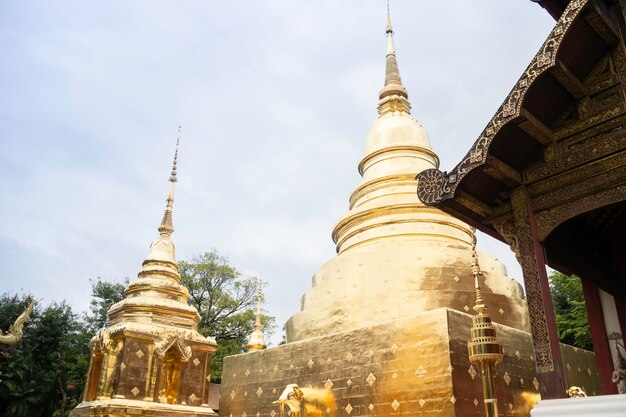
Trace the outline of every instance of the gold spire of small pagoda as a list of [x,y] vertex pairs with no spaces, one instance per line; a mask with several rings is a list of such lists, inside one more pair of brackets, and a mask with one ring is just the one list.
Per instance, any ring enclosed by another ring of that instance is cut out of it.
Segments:
[[480,284],[480,279],[482,272],[480,269],[476,247],[476,230],[473,229],[472,255],[473,260],[471,268],[475,283],[476,299],[475,305],[473,308],[476,313],[472,318],[471,338],[468,342],[469,359],[472,364],[476,364],[481,369],[485,413],[486,417],[497,417],[498,413],[494,387],[495,365],[503,360],[503,352],[501,342],[497,339],[495,327],[492,322],[483,299]]
[[386,64],[385,80],[384,85],[379,94],[378,112],[381,116],[389,112],[398,111],[403,111],[410,113],[411,106],[408,100],[408,93],[406,89],[402,84],[399,71],[393,39],[393,30],[390,15],[389,1],[387,1],[387,20],[386,29],[387,41]]
[[174,199],[174,184],[177,180],[177,162],[180,139],[180,125],[169,182],[169,190],[164,214],[158,228],[159,235],[152,242],[136,279],[127,286],[124,299],[112,305],[108,311],[109,326],[99,331],[90,343],[92,353],[82,401],[70,416],[79,417],[121,415],[134,415],[140,412],[149,415],[166,415],[170,417],[182,417],[193,416],[218,417],[208,405],[210,388],[206,382],[210,379],[211,358],[218,345],[213,337],[206,337],[198,332],[198,325],[201,319],[197,309],[188,303],[189,291],[181,282],[172,234],[174,230],[172,220],[172,211]]
[[261,316],[262,289],[262,282],[260,278],[259,279],[257,301],[257,308],[254,329],[250,336],[249,342],[247,346],[248,352],[260,350],[267,348],[264,341],[264,336],[262,331]]
[[170,235],[173,233],[172,211],[174,199],[174,183],[177,182],[177,161],[180,138],[181,125],[180,127],[179,125],[176,146],[171,173],[169,178],[170,186],[168,196],[166,202],[166,207],[163,218],[158,230],[161,234]]
[[[140,322],[144,323],[148,321],[156,322],[170,320],[170,317],[177,317],[177,325],[196,330],[200,317],[196,309],[186,303],[190,295],[187,289],[180,284],[180,276],[175,254],[175,246],[171,236],[174,231],[172,217],[172,212],[174,200],[174,184],[177,180],[177,161],[179,149],[181,126],[178,126],[178,132],[171,173],[169,179],[169,190],[166,202],[166,208],[158,228],[159,236],[151,243],[148,255],[142,264],[142,268],[138,274],[138,279],[130,283],[126,291],[126,298],[112,306],[108,312],[111,325],[115,325],[127,321]],[[145,313],[150,310],[150,314]]]

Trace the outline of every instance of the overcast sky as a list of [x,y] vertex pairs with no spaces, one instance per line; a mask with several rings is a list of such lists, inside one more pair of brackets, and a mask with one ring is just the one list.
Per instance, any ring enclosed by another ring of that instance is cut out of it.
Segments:
[[[359,179],[357,170],[385,74],[385,0],[131,1],[19,1],[0,2],[0,167],[0,292],[27,292],[46,303],[66,299],[79,311],[88,309],[91,277],[115,280],[135,277],[162,216],[177,126],[183,124],[174,218],[177,259],[186,259],[215,247],[246,275],[262,274],[267,282],[265,309],[277,317],[278,331],[272,340],[280,340],[280,326],[299,309],[301,295],[310,287],[313,273],[336,252],[330,236],[335,221],[347,211],[349,196]],[[391,8],[400,73],[411,98],[414,115],[425,127],[446,171],[462,158],[515,83],[555,23],[542,8],[528,0],[466,0],[434,1],[392,0]],[[522,275],[508,247],[482,237],[478,246],[502,260],[516,279]]]

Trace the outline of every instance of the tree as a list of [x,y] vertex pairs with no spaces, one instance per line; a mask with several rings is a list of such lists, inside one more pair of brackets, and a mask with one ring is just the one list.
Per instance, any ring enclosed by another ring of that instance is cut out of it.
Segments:
[[[25,326],[22,341],[10,358],[0,360],[0,410],[4,410],[2,416],[20,417],[43,416],[65,416],[79,401],[88,365],[89,351],[87,345],[90,335],[77,314],[73,313],[70,306],[63,302],[53,303],[44,309],[36,304],[31,315],[31,322]],[[5,316],[4,313],[23,309],[27,296],[11,296],[5,293],[0,298],[0,309],[1,325],[15,317]]]
[[125,278],[124,283],[104,281],[100,276],[95,281],[90,279],[92,290],[90,305],[90,312],[86,315],[85,320],[91,333],[95,334],[100,329],[107,327],[108,323],[108,311],[111,306],[124,298],[125,294],[125,290],[129,282],[128,278]]
[[555,271],[550,274],[550,287],[553,300],[560,342],[584,349],[593,350],[588,319],[586,312],[582,287],[582,283],[576,275],[569,276]]
[[[214,249],[212,251],[193,258],[188,262],[179,262],[179,270],[181,277],[181,283],[187,287],[190,294],[189,303],[198,309],[201,316],[199,331],[202,335],[215,337],[218,344],[218,349],[212,361],[211,374],[212,381],[221,382],[221,370],[224,357],[245,351],[248,338],[253,329],[257,299],[256,294],[261,283],[254,277],[242,278],[240,272],[230,264],[228,258],[221,255]],[[262,314],[262,323],[266,336],[272,333],[274,322],[274,317]]]

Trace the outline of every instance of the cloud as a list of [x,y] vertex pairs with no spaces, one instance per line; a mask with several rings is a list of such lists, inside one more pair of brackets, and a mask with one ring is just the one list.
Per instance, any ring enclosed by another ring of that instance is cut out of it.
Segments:
[[[0,73],[0,162],[6,172],[0,178],[0,211],[5,221],[0,224],[0,290],[23,289],[46,301],[66,299],[82,310],[88,307],[91,277],[119,278],[136,276],[162,214],[177,125],[183,127],[174,221],[178,257],[185,259],[214,247],[227,254],[239,269],[252,275],[261,272],[268,282],[266,307],[281,324],[299,309],[299,297],[311,286],[310,277],[335,251],[330,235],[334,223],[348,208],[348,196],[359,180],[356,168],[363,152],[367,130],[374,119],[377,95],[383,81],[385,4],[379,1],[250,1],[246,2],[68,1],[45,4],[28,0],[0,5],[0,52],[4,58]],[[415,117],[424,124],[446,170],[456,163],[491,117],[554,23],[545,12],[532,2],[458,1],[453,3],[394,1],[392,9],[400,70],[411,97]],[[513,275],[521,276],[509,249],[490,241],[484,250],[505,260]]]

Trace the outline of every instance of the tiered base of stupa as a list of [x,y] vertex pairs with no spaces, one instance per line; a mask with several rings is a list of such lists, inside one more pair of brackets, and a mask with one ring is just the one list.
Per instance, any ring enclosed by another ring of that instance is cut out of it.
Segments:
[[[469,363],[467,344],[472,323],[470,315],[446,307],[380,324],[290,343],[264,350],[224,358],[219,415],[223,417],[273,416],[280,415],[280,407],[275,402],[288,384],[296,384],[303,390],[308,415],[331,416],[449,416],[478,417],[484,415],[481,379],[478,369]],[[496,393],[501,416],[529,416],[529,411],[539,398],[531,337],[529,333],[496,324],[497,334],[504,347],[504,361],[497,366]],[[568,364],[567,384],[581,386],[591,395],[599,391],[593,353],[563,345],[564,357]]]

